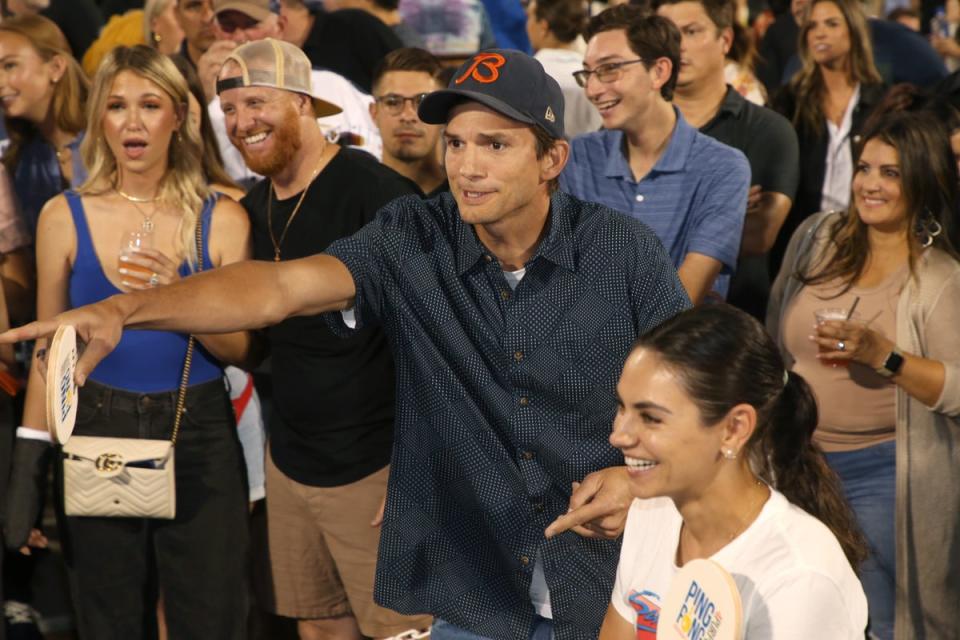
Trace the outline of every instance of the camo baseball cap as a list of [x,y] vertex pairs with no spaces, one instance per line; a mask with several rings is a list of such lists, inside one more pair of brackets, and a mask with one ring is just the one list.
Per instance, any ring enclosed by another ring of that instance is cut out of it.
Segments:
[[239,46],[224,60],[224,69],[232,61],[240,68],[240,74],[224,78],[222,70],[216,84],[217,95],[226,90],[239,87],[269,87],[304,94],[311,97],[317,118],[333,115],[343,112],[340,107],[315,95],[312,86],[310,61],[300,48],[292,44],[271,38],[266,38]]

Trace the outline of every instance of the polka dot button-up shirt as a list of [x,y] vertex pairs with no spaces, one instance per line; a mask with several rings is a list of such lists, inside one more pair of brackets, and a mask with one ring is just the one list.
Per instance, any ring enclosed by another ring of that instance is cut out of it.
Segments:
[[[381,210],[375,220],[353,236],[334,243],[327,251],[348,266],[356,285],[356,327],[379,320],[392,343],[397,367],[397,420],[386,513],[380,545],[374,598],[381,604],[404,613],[427,612],[488,638],[527,638],[535,614],[528,595],[536,557],[541,558],[551,597],[555,635],[559,640],[595,638],[609,602],[619,551],[619,542],[585,539],[572,532],[545,541],[543,529],[567,509],[572,483],[594,471],[622,463],[622,456],[607,443],[616,406],[615,387],[624,360],[636,337],[690,305],[664,247],[648,227],[607,208],[558,193],[552,197],[548,228],[515,291],[508,285],[498,260],[480,243],[472,227],[462,222],[450,193],[426,201],[413,197],[398,198]],[[349,331],[338,313],[328,319],[341,332]]]

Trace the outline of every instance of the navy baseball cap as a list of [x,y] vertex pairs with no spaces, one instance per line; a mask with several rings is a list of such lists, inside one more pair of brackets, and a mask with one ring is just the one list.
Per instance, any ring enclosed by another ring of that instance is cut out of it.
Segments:
[[543,68],[539,61],[521,51],[502,49],[488,49],[478,53],[461,65],[450,81],[448,88],[430,93],[421,102],[417,115],[427,124],[446,124],[450,109],[466,100],[476,101],[509,118],[540,127],[555,138],[564,138],[564,99],[559,84]]

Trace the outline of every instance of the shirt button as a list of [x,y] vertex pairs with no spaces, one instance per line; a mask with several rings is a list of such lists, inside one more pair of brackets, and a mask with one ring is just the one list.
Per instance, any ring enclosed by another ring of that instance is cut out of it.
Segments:
[[508,300],[510,296],[510,292],[506,290],[502,290],[500,294],[503,301],[504,300]]
[[528,406],[529,404],[529,398],[525,396],[521,397],[520,396],[519,403],[522,406]]
[[520,562],[525,566],[529,565],[531,559],[527,556],[520,556]]
[[486,254],[484,254],[484,257],[485,261],[489,263],[492,262],[492,258],[490,255]]
[[537,513],[543,513],[545,508],[543,504],[541,503],[538,503],[534,504],[534,511]]
[[635,197],[636,201],[639,202],[643,202],[645,198],[643,194],[637,194]]
[[531,451],[523,451],[521,455],[521,457],[525,460],[531,460],[535,457],[535,453]]
[[520,362],[523,358],[523,352],[521,351],[516,351],[514,354],[514,359],[516,362]]

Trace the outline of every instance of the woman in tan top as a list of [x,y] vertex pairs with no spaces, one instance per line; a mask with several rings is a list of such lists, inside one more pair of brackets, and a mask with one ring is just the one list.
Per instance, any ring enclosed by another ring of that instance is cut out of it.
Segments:
[[[960,447],[954,445],[960,434],[960,337],[955,328],[960,314],[960,234],[957,227],[958,175],[945,128],[927,115],[894,113],[868,126],[852,182],[852,203],[847,211],[820,213],[805,221],[792,238],[768,308],[768,329],[777,337],[792,369],[807,377],[818,399],[820,419],[815,437],[838,474],[873,550],[861,573],[870,608],[871,632],[877,639],[939,637],[936,630],[960,626],[960,577],[955,560],[960,550]],[[837,320],[814,325],[814,311],[825,307],[849,310],[856,304],[856,316],[849,321]]]

